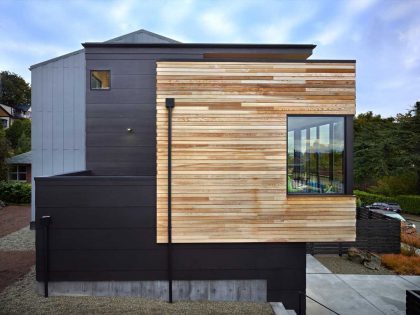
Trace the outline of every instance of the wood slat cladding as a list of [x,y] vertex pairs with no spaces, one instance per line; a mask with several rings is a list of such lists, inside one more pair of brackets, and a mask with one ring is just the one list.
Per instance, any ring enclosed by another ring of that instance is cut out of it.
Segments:
[[167,243],[167,110],[165,106],[165,98],[175,98],[176,104],[173,114],[172,167],[172,237],[173,243],[279,242],[355,241],[355,196],[324,196],[287,195],[286,171],[287,131],[287,114],[355,115],[355,64],[347,62],[312,63],[308,62],[162,62],[157,62],[157,243]]

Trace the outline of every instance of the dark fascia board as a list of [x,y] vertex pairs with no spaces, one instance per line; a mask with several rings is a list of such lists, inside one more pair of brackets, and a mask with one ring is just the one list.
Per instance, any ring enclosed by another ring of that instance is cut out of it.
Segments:
[[331,59],[333,60],[327,59],[268,59],[260,60],[263,58],[256,58],[252,59],[244,58],[239,58],[233,59],[229,58],[225,58],[219,59],[221,58],[197,59],[179,59],[175,58],[171,59],[164,58],[166,59],[157,59],[157,62],[204,62],[208,63],[213,62],[252,62],[277,63],[281,62],[288,63],[356,63],[356,60],[352,59]]
[[122,48],[138,47],[141,48],[245,48],[243,49],[252,48],[258,48],[262,49],[266,48],[271,49],[314,49],[317,45],[309,44],[237,44],[215,43],[149,43],[111,43],[93,42],[88,43],[82,43],[82,46],[86,48],[107,48],[105,47]]

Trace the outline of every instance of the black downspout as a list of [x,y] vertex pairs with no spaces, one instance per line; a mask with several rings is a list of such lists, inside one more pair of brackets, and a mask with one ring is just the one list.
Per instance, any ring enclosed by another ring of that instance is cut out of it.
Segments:
[[48,293],[49,273],[49,226],[51,222],[51,217],[49,216],[42,216],[41,219],[41,224],[43,228],[44,238],[44,297],[48,297]]
[[168,110],[168,162],[168,194],[167,198],[168,214],[168,222],[167,227],[168,241],[167,245],[168,251],[167,259],[168,267],[168,279],[169,287],[168,291],[169,295],[169,303],[173,303],[172,292],[172,232],[171,209],[171,201],[172,189],[171,182],[172,160],[171,162],[172,154],[171,146],[172,142],[172,111],[175,106],[175,102],[174,98],[166,98],[166,107]]

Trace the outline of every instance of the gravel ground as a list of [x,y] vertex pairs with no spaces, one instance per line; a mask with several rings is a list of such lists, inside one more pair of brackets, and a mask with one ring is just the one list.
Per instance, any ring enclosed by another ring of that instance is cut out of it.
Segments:
[[210,314],[214,315],[218,314],[229,315],[239,314],[243,315],[274,314],[269,303],[219,302],[176,302],[171,305],[163,301],[151,300],[138,298],[122,297],[53,297],[45,298],[35,293],[35,272],[33,268],[29,273],[20,280],[5,289],[0,295],[0,314],[98,314],[115,314],[119,313],[128,314],[154,314],[158,315],[173,314],[192,314],[203,315]]
[[30,221],[31,217],[31,210],[30,205],[16,205],[12,206],[8,206],[0,209],[0,238],[6,235],[16,231],[28,225]]
[[17,251],[34,250],[35,248],[35,231],[29,229],[29,225],[15,232],[9,234],[1,238],[0,239],[0,251],[9,251],[13,250]]
[[341,257],[337,255],[315,255],[315,258],[319,261],[332,272],[338,274],[354,274],[377,275],[394,275],[394,272],[385,268],[381,266],[379,270],[372,270],[365,267],[361,264],[353,262],[347,259],[347,255],[344,255]]
[[18,279],[26,275],[31,269],[35,263],[35,251],[0,251],[0,292],[8,286],[15,282]]

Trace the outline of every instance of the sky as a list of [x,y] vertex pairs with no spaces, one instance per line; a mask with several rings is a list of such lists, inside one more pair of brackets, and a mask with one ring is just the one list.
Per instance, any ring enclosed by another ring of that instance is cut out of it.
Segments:
[[91,0],[80,1],[67,0],[0,0],[0,71],[7,70],[21,75],[30,83],[30,72],[28,68],[32,65],[82,48],[81,43],[104,41],[140,29],[145,29],[183,42],[212,43],[250,43],[317,44],[311,59],[355,59],[357,63],[356,85],[357,113],[372,111],[385,117],[408,111],[416,101],[420,101],[420,0],[297,0],[293,1],[275,0]]

